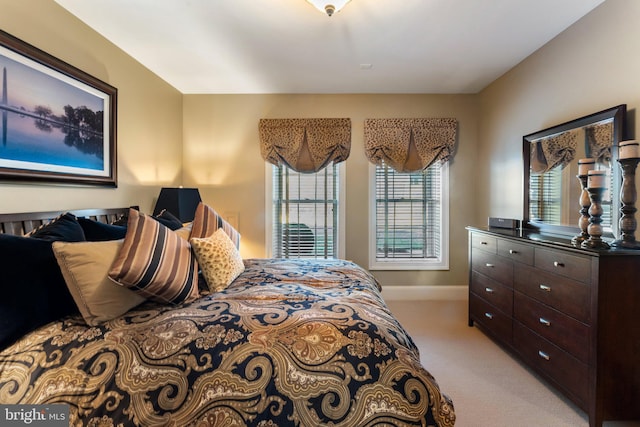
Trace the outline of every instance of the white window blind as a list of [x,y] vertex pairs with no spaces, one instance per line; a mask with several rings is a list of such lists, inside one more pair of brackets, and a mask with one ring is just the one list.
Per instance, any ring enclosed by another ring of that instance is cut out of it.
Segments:
[[272,188],[273,196],[272,253],[275,258],[335,258],[337,253],[338,234],[338,193],[339,183],[338,166],[331,164],[318,172],[312,173],[300,173],[283,166],[273,166],[272,177],[273,177]]
[[448,245],[446,244],[448,224],[445,209],[448,205],[448,193],[445,189],[446,164],[435,164],[422,171],[411,173],[399,173],[387,166],[375,166],[374,185],[375,201],[373,227],[373,239],[376,247],[372,249],[375,255],[370,264],[372,269],[410,269],[441,268],[448,267]]
[[[561,223],[562,176],[562,169],[558,167],[542,174],[534,175],[530,181],[530,208],[529,216],[532,220],[548,222],[552,224],[557,224]],[[576,209],[578,211],[579,205]]]

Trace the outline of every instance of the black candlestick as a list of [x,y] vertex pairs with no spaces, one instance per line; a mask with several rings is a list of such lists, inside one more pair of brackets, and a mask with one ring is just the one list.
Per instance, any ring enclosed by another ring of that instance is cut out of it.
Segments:
[[578,221],[581,232],[580,234],[573,237],[572,242],[574,246],[580,247],[582,243],[589,238],[588,230],[589,220],[590,217],[588,211],[591,204],[590,198],[587,189],[587,181],[588,175],[576,175],[581,185],[581,193],[579,201],[581,206],[580,213],[581,215]]
[[580,247],[587,249],[609,249],[610,245],[601,239],[602,233],[602,228],[601,224],[602,220],[601,216],[603,212],[601,204],[602,196],[605,190],[605,187],[595,187],[593,188],[588,188],[591,204],[588,211],[590,216],[588,230],[589,238],[582,243]]
[[622,215],[619,221],[619,227],[621,231],[621,238],[613,242],[612,246],[617,248],[626,249],[640,249],[640,243],[635,240],[635,231],[637,227],[637,223],[635,217],[635,213],[637,210],[635,206],[637,195],[635,183],[635,171],[637,166],[640,161],[640,158],[624,158],[618,160],[622,170],[623,179],[620,196],[622,204],[621,210]]

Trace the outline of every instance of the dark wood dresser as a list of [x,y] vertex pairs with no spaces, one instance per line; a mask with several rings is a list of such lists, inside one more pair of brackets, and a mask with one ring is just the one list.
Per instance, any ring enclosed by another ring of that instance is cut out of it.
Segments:
[[569,239],[536,233],[532,231],[467,227],[469,234],[469,326],[475,325],[499,344],[513,353],[588,414],[590,426],[601,426],[604,420],[640,420],[640,251],[584,250],[573,247]]

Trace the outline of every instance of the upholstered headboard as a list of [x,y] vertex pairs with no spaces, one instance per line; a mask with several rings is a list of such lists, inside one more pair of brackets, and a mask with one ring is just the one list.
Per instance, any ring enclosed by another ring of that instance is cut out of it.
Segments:
[[[0,214],[0,233],[4,234],[19,235],[23,235],[56,217],[62,213],[61,211],[51,211],[49,212],[38,212],[20,213]],[[129,212],[129,207],[126,208],[88,209],[67,211],[78,217],[83,217],[88,218],[105,223],[111,223]]]

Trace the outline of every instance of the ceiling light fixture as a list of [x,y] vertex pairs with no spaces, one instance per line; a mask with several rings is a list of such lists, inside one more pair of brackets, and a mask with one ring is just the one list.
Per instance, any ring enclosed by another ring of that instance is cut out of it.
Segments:
[[322,12],[328,14],[326,15],[331,16],[335,13],[340,11],[350,0],[330,0],[326,1],[318,0],[306,0],[311,4],[317,9]]

